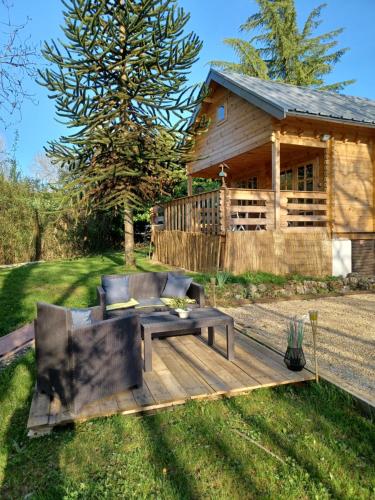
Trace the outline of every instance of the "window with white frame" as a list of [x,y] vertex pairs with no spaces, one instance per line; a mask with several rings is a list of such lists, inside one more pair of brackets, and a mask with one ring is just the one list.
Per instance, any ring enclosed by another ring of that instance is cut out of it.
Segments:
[[226,107],[225,103],[223,103],[217,107],[216,114],[217,123],[219,124],[226,120]]

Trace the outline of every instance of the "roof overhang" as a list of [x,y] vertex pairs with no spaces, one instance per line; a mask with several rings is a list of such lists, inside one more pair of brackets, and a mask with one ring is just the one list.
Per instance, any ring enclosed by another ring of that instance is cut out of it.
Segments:
[[[204,86],[208,88],[213,81],[242,98],[253,105],[264,111],[275,118],[280,120],[286,118],[286,110],[281,106],[277,105],[271,101],[257,93],[253,92],[239,84],[234,83],[229,79],[215,70],[211,69],[205,82]],[[200,104],[196,109],[191,119],[191,124],[193,124],[201,108]]]
[[320,114],[316,114],[293,111],[293,112],[290,111],[285,114],[289,117],[294,117],[310,119],[314,120],[318,120],[345,125],[358,126],[366,128],[375,128],[375,123],[365,122],[342,118],[337,118],[324,115]]
[[[287,117],[296,117],[313,119],[346,125],[359,126],[367,128],[375,128],[374,122],[341,118],[323,114],[316,114],[288,109],[281,105],[265,97],[258,92],[253,91],[237,82],[233,81],[224,74],[211,68],[204,85],[208,88],[213,81],[230,91],[262,110],[271,116],[279,120],[283,120]],[[191,126],[194,122],[201,109],[201,104],[195,109],[190,122]]]

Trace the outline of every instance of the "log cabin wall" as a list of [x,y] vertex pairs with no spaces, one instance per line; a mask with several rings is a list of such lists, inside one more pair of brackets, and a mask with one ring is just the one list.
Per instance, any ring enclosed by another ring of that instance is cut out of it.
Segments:
[[334,232],[339,233],[349,233],[374,232],[374,180],[373,161],[371,147],[370,143],[361,143],[349,142],[345,143],[334,140],[333,186],[333,202]]
[[375,240],[352,240],[352,271],[360,274],[369,275],[375,275]]
[[[281,143],[291,144],[321,148],[319,164],[320,173],[324,178],[325,188],[329,195],[329,202],[331,206],[332,231],[335,236],[356,239],[367,232],[367,237],[375,238],[375,174],[374,149],[375,133],[374,129],[350,125],[343,125],[315,120],[308,120],[301,118],[288,118],[280,122],[274,122],[275,129],[281,129]],[[325,133],[332,138],[325,143],[320,140]]]
[[[200,135],[196,139],[194,154],[197,160],[189,166],[190,173],[194,173],[245,152],[269,141],[272,133],[272,120],[271,116],[220,86],[214,89],[209,102],[204,104],[203,111],[211,121],[208,131]],[[225,105],[225,119],[219,123],[217,119],[217,110],[220,105]]]
[[245,186],[246,181],[252,178],[256,178],[257,182],[257,189],[261,189],[266,190],[272,189],[272,180],[271,159],[262,163],[254,165],[249,165],[248,167],[229,175],[228,187],[246,188],[251,186]]

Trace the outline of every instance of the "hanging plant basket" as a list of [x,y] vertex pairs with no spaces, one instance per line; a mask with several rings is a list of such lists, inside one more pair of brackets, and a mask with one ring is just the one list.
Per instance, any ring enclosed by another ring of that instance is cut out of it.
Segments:
[[295,371],[301,371],[304,367],[306,365],[306,361],[302,347],[292,348],[294,347],[288,347],[284,357],[284,361],[288,369]]

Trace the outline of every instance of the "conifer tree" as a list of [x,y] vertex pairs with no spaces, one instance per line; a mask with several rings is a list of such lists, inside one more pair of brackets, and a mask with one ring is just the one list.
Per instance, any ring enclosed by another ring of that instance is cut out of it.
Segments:
[[342,28],[319,35],[314,33],[321,23],[321,11],[327,4],[322,4],[312,10],[304,24],[303,29],[298,28],[295,0],[256,0],[260,10],[251,16],[241,27],[242,31],[250,34],[250,39],[229,38],[224,40],[225,44],[233,48],[239,59],[238,63],[219,61],[211,61],[214,66],[252,76],[280,81],[301,86],[308,86],[322,90],[339,91],[355,80],[349,80],[328,85],[324,81],[325,76],[332,72],[334,66],[342,57],[349,48],[337,49],[337,37],[343,32]]
[[57,115],[72,129],[72,133],[48,144],[47,155],[69,169],[70,175],[69,191],[94,207],[123,207],[125,223],[125,256],[127,263],[134,264],[132,209],[168,190],[176,178],[181,176],[182,167],[189,158],[192,139],[188,126],[190,113],[205,95],[187,84],[189,70],[198,57],[202,44],[196,34],[183,32],[190,16],[177,6],[176,0],[62,0],[65,8],[63,30],[66,39],[45,43],[42,53],[51,66],[40,72],[41,82],[50,92],[50,97],[55,100]]

